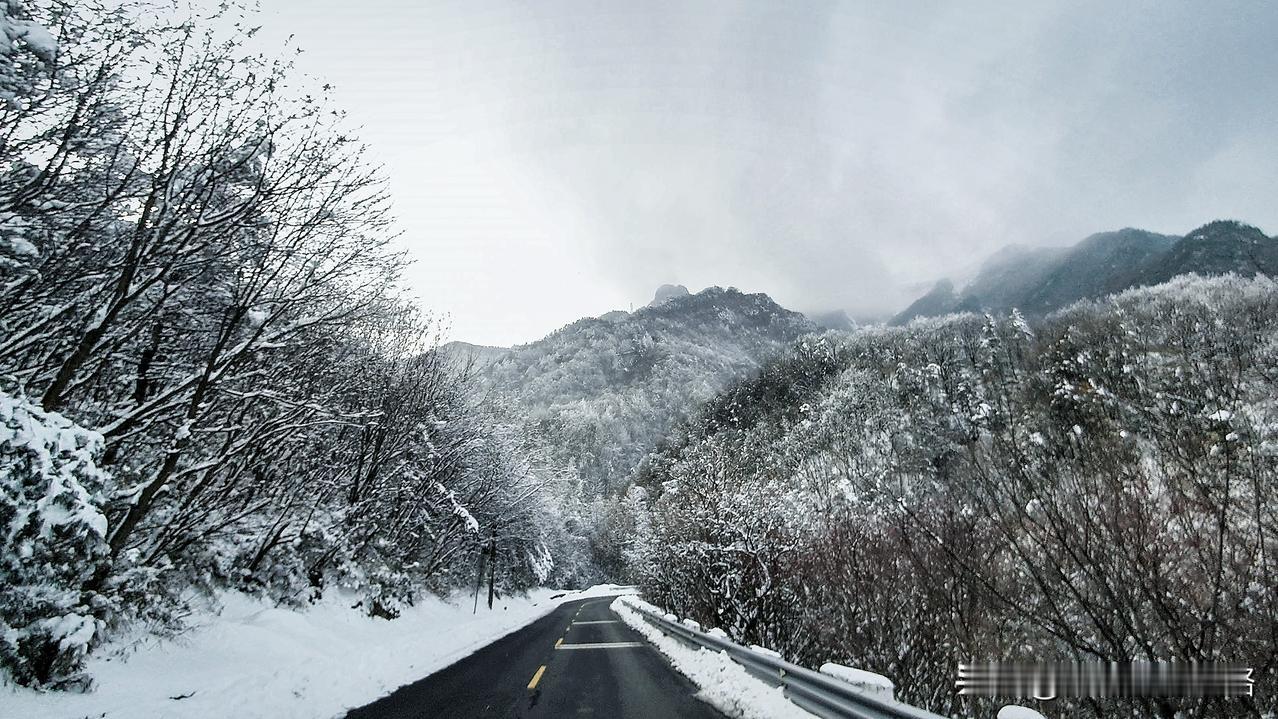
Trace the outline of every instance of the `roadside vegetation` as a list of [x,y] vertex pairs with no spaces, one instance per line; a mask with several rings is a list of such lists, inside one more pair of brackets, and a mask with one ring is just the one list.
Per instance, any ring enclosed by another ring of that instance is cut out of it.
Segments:
[[230,4],[210,18],[176,17],[161,5],[51,1],[0,4],[0,492],[0,665],[22,685],[62,688],[88,686],[79,671],[85,654],[115,628],[141,621],[161,632],[177,626],[190,597],[229,588],[301,604],[334,584],[359,591],[366,611],[389,617],[424,592],[475,584],[479,566],[500,593],[546,582],[574,583],[573,567],[553,561],[577,552],[551,499],[556,479],[535,472],[520,428],[497,419],[473,388],[469,369],[434,350],[441,324],[414,307],[397,284],[406,259],[395,250],[386,184],[319,85],[295,73],[287,61],[249,51],[251,20]]

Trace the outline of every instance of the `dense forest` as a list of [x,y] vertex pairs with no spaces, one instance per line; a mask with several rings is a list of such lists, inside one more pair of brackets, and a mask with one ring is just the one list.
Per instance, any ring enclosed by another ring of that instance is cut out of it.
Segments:
[[[1067,308],[1032,326],[1016,311],[1004,316],[966,314],[913,322],[910,326],[812,338],[712,400],[642,467],[614,517],[617,552],[653,602],[723,630],[737,640],[773,647],[799,663],[843,662],[893,677],[900,698],[943,712],[971,712],[953,690],[956,663],[966,660],[1228,660],[1254,667],[1261,686],[1271,683],[1278,658],[1278,577],[1273,544],[1278,527],[1278,289],[1271,278],[1186,278]],[[1255,703],[1198,704],[1193,716],[1256,716],[1275,710],[1273,696],[1258,692]],[[1068,711],[1112,717],[1122,706],[1090,700]],[[1169,718],[1179,716],[1174,699],[1131,708]]]

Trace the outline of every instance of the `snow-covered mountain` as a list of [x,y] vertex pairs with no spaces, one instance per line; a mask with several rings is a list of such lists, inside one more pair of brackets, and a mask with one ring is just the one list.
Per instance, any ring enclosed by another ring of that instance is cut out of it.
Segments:
[[679,287],[663,286],[652,304],[630,313],[614,312],[601,317],[580,319],[540,340],[504,351],[482,370],[482,377],[491,390],[510,401],[512,409],[533,423],[561,462],[575,466],[588,486],[600,489],[619,484],[673,422],[683,417],[694,405],[714,395],[730,381],[754,369],[817,326],[801,314],[784,309],[766,295],[712,287],[695,294],[682,294]]
[[1278,274],[1278,239],[1265,236],[1259,229],[1236,221],[1214,221],[1180,237],[1131,228],[1095,234],[1068,248],[1008,247],[990,257],[971,281],[958,291],[948,279],[941,281],[893,319],[892,324],[903,324],[917,317],[935,316],[964,311],[1003,311],[1016,307],[1029,314],[1045,314],[1082,299],[1093,298],[1135,287],[1158,285],[1178,275],[1193,273],[1210,276],[1234,273],[1245,276]]

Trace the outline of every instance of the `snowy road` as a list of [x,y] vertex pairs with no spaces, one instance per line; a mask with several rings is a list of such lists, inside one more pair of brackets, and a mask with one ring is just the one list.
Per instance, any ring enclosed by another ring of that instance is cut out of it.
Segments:
[[664,717],[721,718],[717,711],[692,696],[697,688],[670,667],[664,659],[609,609],[612,597],[567,602],[551,614],[455,663],[374,703],[350,712],[347,719],[385,719],[437,717],[521,717],[605,717],[609,719]]

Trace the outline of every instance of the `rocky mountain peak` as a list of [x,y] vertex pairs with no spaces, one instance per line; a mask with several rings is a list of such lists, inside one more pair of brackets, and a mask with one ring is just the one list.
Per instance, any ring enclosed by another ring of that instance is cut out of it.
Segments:
[[689,295],[690,293],[686,286],[670,284],[662,284],[656,291],[654,298],[647,306],[658,306],[672,299]]

